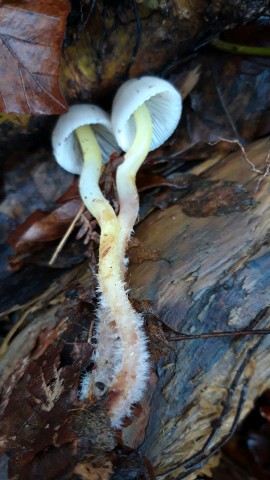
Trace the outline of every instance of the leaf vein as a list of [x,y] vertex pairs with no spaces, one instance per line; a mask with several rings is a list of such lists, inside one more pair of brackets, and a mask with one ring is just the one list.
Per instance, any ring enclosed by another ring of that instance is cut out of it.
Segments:
[[2,39],[3,43],[7,49],[8,49],[11,54],[17,61],[20,67],[26,70],[31,77],[34,81],[44,93],[61,107],[65,107],[65,105],[59,101],[45,89],[39,81],[28,68],[24,65],[20,59],[16,54],[12,48],[8,43],[4,37],[4,36],[0,34],[0,38]]
[[27,94],[25,86],[25,84],[21,68],[20,64],[19,66],[19,72],[22,86],[24,94],[25,100],[27,104],[29,111],[30,113],[31,111],[30,105],[29,103]]

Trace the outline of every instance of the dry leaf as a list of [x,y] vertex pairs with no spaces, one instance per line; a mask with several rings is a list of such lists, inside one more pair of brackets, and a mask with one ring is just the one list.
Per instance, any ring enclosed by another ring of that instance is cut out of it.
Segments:
[[8,242],[15,250],[16,254],[29,253],[38,250],[46,242],[58,239],[62,236],[77,213],[81,206],[81,202],[79,198],[77,199],[71,200],[59,206],[50,213],[44,213],[39,210],[30,215],[27,220],[8,236]]
[[144,191],[159,187],[171,187],[175,189],[184,188],[169,180],[168,179],[156,174],[149,169],[146,164],[144,169],[138,171],[136,182],[138,190],[140,193]]
[[128,256],[129,254],[129,262],[132,264],[140,264],[145,261],[147,260],[152,261],[156,261],[160,259],[161,252],[157,249],[149,249],[144,246],[139,240],[133,237],[130,242],[129,247]]
[[68,0],[60,0],[56,2],[44,0],[31,0],[31,2],[9,1],[0,7],[0,65],[1,69],[0,86],[0,110],[8,113],[35,114],[59,114],[66,111],[67,105],[59,89],[59,75],[61,56],[61,47],[64,35],[66,20],[70,8]]
[[56,207],[50,212],[44,212],[37,210],[33,213],[8,236],[7,243],[15,249],[15,254],[10,257],[10,264],[12,268],[19,268],[22,266],[21,261],[24,256],[28,257],[34,252],[43,248],[46,243],[55,240],[60,239],[65,233],[70,224],[80,209],[82,204],[78,191],[77,182],[74,182],[71,186],[56,202]]
[[111,476],[112,471],[112,465],[110,461],[108,460],[105,464],[104,466],[96,466],[92,463],[86,462],[77,464],[74,470],[74,473],[78,475],[83,479],[81,480],[109,480]]

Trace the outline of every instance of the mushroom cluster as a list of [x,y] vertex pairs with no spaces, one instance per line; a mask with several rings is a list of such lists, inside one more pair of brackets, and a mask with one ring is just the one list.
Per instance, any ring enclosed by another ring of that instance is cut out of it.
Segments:
[[[130,80],[121,86],[114,99],[111,118],[100,108],[93,105],[76,105],[70,108],[69,112],[58,119],[52,137],[53,150],[56,160],[63,168],[72,173],[80,174],[79,191],[84,204],[100,225],[99,269],[98,277],[99,304],[96,314],[96,327],[97,347],[94,358],[95,367],[91,374],[85,376],[81,386],[81,400],[94,396],[98,398],[108,393],[106,404],[113,427],[120,427],[125,416],[130,415],[132,404],[140,400],[145,389],[149,373],[149,355],[147,349],[147,339],[143,329],[143,318],[131,306],[125,286],[125,255],[128,242],[139,211],[139,201],[136,186],[136,175],[148,152],[160,146],[171,136],[177,125],[181,115],[182,103],[180,94],[168,81],[149,76]],[[100,189],[99,182],[102,171],[102,164],[107,161],[112,153],[121,150],[125,152],[124,160],[116,171],[116,183],[120,209],[118,216]]]

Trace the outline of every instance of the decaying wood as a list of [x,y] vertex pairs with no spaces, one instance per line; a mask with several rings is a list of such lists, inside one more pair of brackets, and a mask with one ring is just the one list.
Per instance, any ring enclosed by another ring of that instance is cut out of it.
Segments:
[[[188,334],[263,328],[269,327],[270,276],[269,272],[270,262],[269,245],[270,211],[269,207],[270,193],[269,177],[254,173],[238,151],[204,170],[200,177],[217,182],[222,181],[232,189],[241,190],[246,200],[232,205],[233,196],[226,198],[224,184],[213,197],[206,188],[201,196],[194,193],[185,198],[182,205],[173,206],[163,211],[154,213],[139,226],[136,234],[145,247],[160,249],[160,260],[146,261],[130,267],[131,294],[138,299],[150,299],[159,318],[176,332]],[[151,414],[142,450],[153,463],[158,478],[168,479],[193,478],[192,474],[230,435],[245,413],[251,408],[254,398],[269,386],[269,336],[250,335],[242,337],[200,339],[172,342],[173,351],[169,357],[161,359],[158,364],[158,381],[151,403]],[[262,173],[267,171],[268,144],[266,139],[252,145],[247,151],[249,158]],[[252,198],[256,203],[247,210],[242,211],[244,204],[248,205]],[[213,203],[221,207],[218,216],[214,214]],[[190,208],[197,196],[197,211]],[[209,217],[204,201],[208,199]]]
[[105,0],[97,3],[89,18],[89,21],[77,37],[76,42],[67,47],[63,54],[61,85],[66,98],[71,102],[81,101],[102,102],[115,91],[126,78],[152,73],[165,75],[168,67],[172,70],[173,66],[180,63],[185,55],[192,53],[194,49],[206,44],[226,29],[245,24],[254,20],[265,13],[269,5],[269,0],[232,1],[184,0],[158,0],[137,2],[138,6],[134,8],[134,2],[118,2],[118,7],[109,8]]
[[[228,331],[263,329],[269,328],[270,280],[269,234],[270,230],[270,189],[267,158],[269,146],[265,138],[247,148],[247,156],[260,173],[251,170],[240,150],[224,158],[211,160],[193,170],[194,180],[192,189],[174,205],[162,211],[156,211],[143,221],[136,230],[137,247],[133,246],[128,281],[138,309],[151,302],[145,317],[149,321],[149,311],[155,323],[148,327],[153,357],[153,372],[140,414],[133,423],[123,429],[122,443],[133,448],[140,446],[141,453],[150,460],[159,479],[195,478],[198,472],[210,473],[218,458],[209,458],[232,433],[239,421],[252,406],[253,399],[269,386],[269,335],[252,335],[186,340],[173,340],[179,334],[195,334]],[[5,455],[1,460],[9,472],[9,478],[33,478],[45,469],[48,479],[79,472],[87,451],[87,468],[94,468],[88,457],[90,453],[98,471],[108,462],[107,477],[111,471],[111,460],[107,452],[114,448],[115,442],[102,405],[92,408],[78,404],[77,395],[80,374],[89,364],[92,348],[86,343],[89,322],[94,319],[93,297],[83,295],[77,282],[59,299],[67,306],[59,308],[59,301],[41,312],[37,310],[32,322],[18,335],[1,361],[1,452],[10,451],[11,458],[8,468]],[[68,464],[52,463],[52,458],[60,458],[69,458]],[[87,287],[91,277],[84,273],[80,283]]]

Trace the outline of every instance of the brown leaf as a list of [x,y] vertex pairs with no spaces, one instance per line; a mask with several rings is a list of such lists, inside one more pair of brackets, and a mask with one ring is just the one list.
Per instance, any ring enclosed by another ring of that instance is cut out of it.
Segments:
[[[15,250],[15,254],[9,257],[9,264],[12,269],[20,269],[29,259],[33,260],[33,252],[44,249],[45,244],[50,255],[48,242],[62,238],[66,232],[75,217],[80,210],[82,204],[78,192],[77,182],[74,183],[56,202],[56,208],[49,212],[44,212],[37,210],[34,212],[8,236],[7,243]],[[94,230],[91,235],[94,236]],[[46,263],[49,259],[48,257]]]
[[142,262],[147,260],[152,261],[156,261],[160,259],[160,254],[161,254],[160,250],[156,249],[149,249],[143,246],[144,245],[139,242],[139,240],[133,237],[130,242],[128,256],[129,254],[129,260],[131,264],[141,264]]
[[255,205],[255,201],[246,191],[241,185],[232,182],[216,181],[211,181],[201,178],[197,185],[192,192],[178,202],[181,206],[185,214],[190,216],[201,217],[212,215],[227,215],[236,212],[246,211],[247,210]]
[[59,114],[66,111],[67,105],[59,89],[59,75],[61,56],[61,47],[65,30],[66,18],[70,8],[68,0],[60,0],[56,2],[44,0],[33,0],[29,2],[15,1],[8,2],[0,7],[0,66],[1,70],[0,89],[0,111],[28,114]]
[[78,211],[81,205],[80,198],[71,200],[59,206],[49,214],[42,212],[38,210],[28,217],[28,219],[13,232],[11,234],[8,239],[8,243],[14,248],[17,254],[38,249],[39,245],[49,241],[55,240],[61,237]]
[[184,71],[182,74],[180,73],[175,80],[175,87],[181,91],[182,99],[184,100],[190,93],[194,88],[198,82],[201,72],[201,65],[199,64],[190,70]]
[[161,187],[164,187],[181,188],[176,184],[169,180],[161,176],[154,173],[149,169],[145,169],[138,172],[136,182],[139,193],[153,188]]
[[110,461],[108,460],[103,466],[95,465],[95,463],[86,462],[80,463],[77,464],[74,470],[75,474],[79,475],[82,480],[100,480],[101,478],[104,480],[109,480],[111,476],[112,471],[112,465]]

